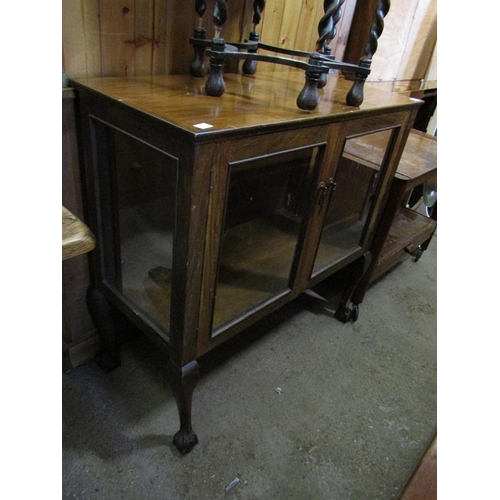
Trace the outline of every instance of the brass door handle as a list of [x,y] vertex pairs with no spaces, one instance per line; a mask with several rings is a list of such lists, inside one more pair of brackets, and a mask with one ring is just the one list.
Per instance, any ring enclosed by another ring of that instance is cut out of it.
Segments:
[[329,191],[330,193],[336,189],[336,183],[335,183],[333,178],[329,178],[328,182],[320,182],[319,187],[320,192],[319,197],[318,204],[321,208],[324,204],[327,198]]

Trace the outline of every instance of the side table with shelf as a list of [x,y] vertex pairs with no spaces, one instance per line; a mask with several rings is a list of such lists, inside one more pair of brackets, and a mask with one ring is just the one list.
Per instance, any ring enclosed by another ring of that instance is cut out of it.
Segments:
[[[437,184],[437,138],[428,134],[412,129],[409,135],[390,190],[387,203],[371,249],[373,261],[368,270],[357,286],[352,299],[355,304],[361,303],[368,288],[371,284],[397,265],[411,256],[418,260],[422,254],[427,248],[437,227],[437,221],[420,213],[416,210],[406,206],[409,197],[412,190],[425,184]],[[369,137],[360,141],[357,153],[366,157],[381,147],[373,143],[367,144]]]

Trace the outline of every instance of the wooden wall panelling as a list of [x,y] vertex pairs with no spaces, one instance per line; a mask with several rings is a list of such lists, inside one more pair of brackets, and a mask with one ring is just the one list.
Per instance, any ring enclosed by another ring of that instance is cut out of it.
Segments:
[[135,63],[135,74],[140,75],[153,74],[153,54],[155,45],[154,41],[155,33],[155,0],[141,0],[141,8],[135,8],[135,16],[134,39],[125,41],[134,45],[135,51],[134,55]]
[[[70,77],[184,73],[188,73],[192,55],[192,48],[188,41],[198,21],[194,8],[194,0],[63,0],[62,7],[63,33],[63,66]],[[261,35],[261,40],[268,44],[308,51],[314,51],[318,33],[318,23],[323,13],[323,3],[315,0],[268,0],[258,30]],[[242,0],[228,4],[228,17],[221,35],[227,40],[241,41],[248,37],[252,28],[253,4],[252,0]],[[333,52],[341,59],[357,0],[347,0],[342,7],[343,15],[337,26],[337,35],[331,44]],[[209,37],[213,35],[213,23],[212,19],[214,0],[208,0],[204,20],[204,26]],[[336,52],[338,46],[341,50]]]
[[[384,30],[378,41],[378,47],[374,56],[368,81],[379,84],[392,82],[392,91],[403,92],[420,88],[422,80],[426,78],[432,61],[432,56],[437,37],[436,20],[437,0],[392,0],[389,12],[384,21]],[[358,9],[354,15],[344,59],[348,62],[357,63],[362,56],[365,42],[367,38],[375,7],[376,0],[368,0],[365,9]],[[435,83],[437,84],[437,74]]]
[[420,80],[425,78],[431,59],[437,37],[437,4],[436,0],[419,0],[414,14],[397,77],[397,80]]
[[181,0],[63,0],[62,9],[63,67],[70,77],[127,75],[146,74],[183,73],[188,71],[191,57],[191,49],[189,41],[194,25],[194,2]]
[[[302,5],[299,17],[296,23],[297,27],[297,30],[294,43],[294,48],[298,50],[309,51],[315,51],[318,38],[318,24],[324,13],[323,8],[323,2],[315,0],[305,0]],[[336,42],[334,41],[332,45]]]
[[154,0],[154,12],[153,19],[154,31],[152,53],[152,67],[151,74],[157,75],[166,73],[167,53],[167,22],[168,4],[167,0]]
[[405,52],[409,35],[412,25],[414,12],[416,11],[419,0],[392,0],[389,12],[384,21],[384,30],[378,42],[378,48],[374,56],[371,68],[371,73],[366,81],[397,81],[402,60]]
[[116,76],[120,75],[131,76],[135,75],[135,5],[133,0],[123,0],[119,2],[112,0],[99,0],[99,6],[102,72],[103,76]]
[[431,86],[433,85],[437,88],[437,41],[436,41],[431,58],[425,79],[426,79],[426,84]]
[[267,0],[263,13],[260,26],[260,39],[266,43],[272,45],[279,45],[280,39],[280,34],[282,17],[285,6],[285,0]]
[[62,24],[63,56],[63,66],[68,75],[75,77],[89,77],[101,74],[100,24],[99,21],[99,0],[62,0]]
[[[189,72],[192,56],[192,48],[189,41],[198,18],[195,13],[194,6],[194,1],[178,0],[167,0],[167,27],[166,31],[167,49],[167,53],[166,74],[181,74]],[[207,9],[204,19],[204,26],[210,34],[212,25],[211,18],[211,11],[207,5]]]

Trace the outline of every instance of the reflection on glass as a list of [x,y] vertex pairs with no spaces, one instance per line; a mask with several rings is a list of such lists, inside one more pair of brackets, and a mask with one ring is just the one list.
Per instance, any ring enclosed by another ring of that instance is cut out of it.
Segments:
[[113,158],[114,181],[115,215],[118,220],[117,239],[114,244],[118,262],[114,264],[118,270],[112,278],[112,284],[137,306],[165,332],[169,332],[172,264],[175,215],[175,191],[177,175],[177,162],[160,151],[118,131],[113,131],[111,143],[114,143]]
[[335,189],[326,216],[312,274],[313,276],[324,269],[333,265],[358,249],[362,243],[364,229],[370,215],[375,194],[378,184],[379,174],[389,142],[391,135],[391,130],[387,130],[353,138],[346,140],[343,155],[335,175]]
[[309,184],[309,175],[317,160],[318,147],[304,149],[232,164],[230,170],[230,178],[223,236],[218,273],[213,328],[219,327],[266,301],[289,290],[291,271]]

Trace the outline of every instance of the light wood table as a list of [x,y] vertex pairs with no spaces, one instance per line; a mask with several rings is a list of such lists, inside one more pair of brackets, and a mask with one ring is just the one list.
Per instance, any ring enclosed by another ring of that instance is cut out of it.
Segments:
[[90,230],[82,221],[66,208],[62,205],[62,259],[63,261],[76,256],[87,253],[95,248],[95,238]]

